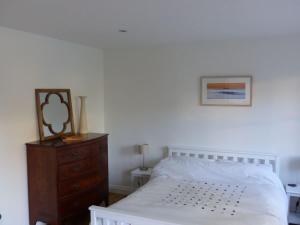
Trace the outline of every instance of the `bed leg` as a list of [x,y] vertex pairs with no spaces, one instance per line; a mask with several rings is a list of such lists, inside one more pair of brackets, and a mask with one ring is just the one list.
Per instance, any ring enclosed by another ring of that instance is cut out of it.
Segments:
[[94,211],[91,211],[90,213],[91,217],[90,215],[91,219],[90,217],[91,221],[90,225],[97,225],[97,220],[96,215]]

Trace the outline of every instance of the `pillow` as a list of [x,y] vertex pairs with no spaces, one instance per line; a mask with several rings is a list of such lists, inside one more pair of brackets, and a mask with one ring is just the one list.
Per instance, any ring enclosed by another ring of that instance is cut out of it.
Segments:
[[205,172],[205,167],[206,169],[211,161],[211,160],[197,158],[182,156],[173,156],[165,159],[161,160],[159,164],[155,166],[153,170],[152,177],[161,176],[167,176],[172,178],[181,179],[197,179],[197,177],[201,177],[201,172]]
[[255,183],[272,182],[276,180],[276,176],[272,171],[272,165],[254,164],[244,163],[240,162],[236,162],[225,160],[210,160],[197,158],[195,157],[173,156],[162,160],[153,170],[152,177],[161,176],[165,176],[176,179],[195,180],[216,180],[226,182],[248,182]]

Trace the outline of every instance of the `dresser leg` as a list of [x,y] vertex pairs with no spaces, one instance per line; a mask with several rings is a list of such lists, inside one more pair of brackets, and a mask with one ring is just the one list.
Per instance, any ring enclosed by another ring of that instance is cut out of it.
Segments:
[[108,195],[105,199],[105,206],[108,207],[109,205],[109,197]]

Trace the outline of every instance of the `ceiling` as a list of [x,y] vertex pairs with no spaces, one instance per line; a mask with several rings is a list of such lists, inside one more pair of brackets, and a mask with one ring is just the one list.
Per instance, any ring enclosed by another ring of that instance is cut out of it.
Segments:
[[[6,27],[88,45],[96,47],[108,48],[155,45],[194,42],[202,40],[216,40],[250,38],[267,38],[277,36],[283,36],[300,35],[300,0],[0,0],[0,26]],[[125,33],[120,33],[119,29],[129,30]]]

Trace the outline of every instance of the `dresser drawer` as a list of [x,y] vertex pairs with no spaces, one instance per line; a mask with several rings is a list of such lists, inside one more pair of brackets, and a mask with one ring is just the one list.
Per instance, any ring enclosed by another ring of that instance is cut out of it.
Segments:
[[30,225],[35,225],[37,221],[43,221],[50,225],[75,224],[70,221],[77,221],[81,214],[88,211],[88,206],[100,204],[103,200],[108,206],[108,157],[107,134],[85,134],[80,141],[70,142],[65,142],[60,139],[56,139],[43,142],[39,141],[27,144],[27,161],[29,204],[29,215]]
[[67,217],[77,213],[81,211],[88,211],[88,206],[99,204],[103,199],[104,201],[103,195],[103,191],[100,189],[96,189],[91,191],[90,191],[81,195],[76,195],[78,196],[66,199],[65,199],[60,202],[60,210],[59,208],[62,217]]
[[106,178],[104,177],[99,176],[99,174],[93,174],[80,178],[79,180],[78,178],[60,182],[59,187],[59,196],[62,197],[74,194],[88,190],[100,185],[101,181],[102,181]]
[[100,147],[98,143],[92,143],[94,144],[81,145],[83,146],[71,148],[58,151],[58,162],[59,164],[63,164],[80,160],[90,157],[92,157],[98,153],[100,149]]
[[59,180],[63,180],[73,178],[83,174],[98,170],[99,170],[99,156],[95,156],[95,157],[88,158],[83,160],[59,166]]

